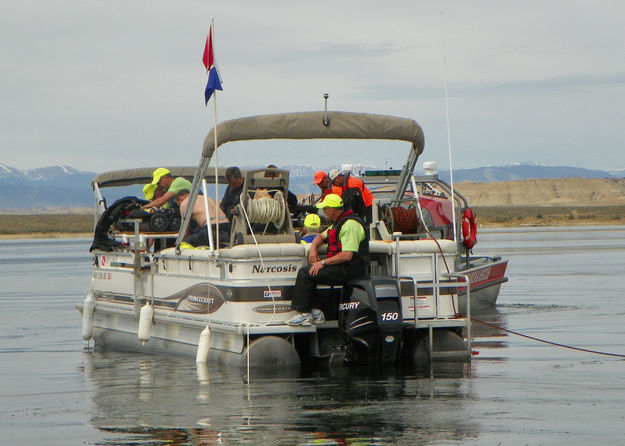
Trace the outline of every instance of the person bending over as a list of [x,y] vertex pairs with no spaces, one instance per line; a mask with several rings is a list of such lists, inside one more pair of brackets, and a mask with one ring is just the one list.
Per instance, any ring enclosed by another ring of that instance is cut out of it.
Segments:
[[322,200],[327,195],[331,193],[336,194],[340,196],[343,190],[339,187],[333,186],[326,172],[320,170],[315,172],[314,177],[313,183],[318,186],[321,192],[320,200]]
[[153,181],[149,184],[143,187],[143,191],[146,198],[152,200],[141,208],[154,208],[169,207],[169,203],[174,201],[177,192],[184,189],[190,190],[192,187],[192,183],[183,177],[173,178],[168,169],[164,168],[158,168],[153,173]]
[[[183,241],[194,246],[209,246],[207,227],[205,205],[203,196],[198,196],[192,211],[191,216],[192,221],[195,222],[194,230],[189,230],[190,224],[187,228],[187,233],[184,238]],[[227,241],[226,237],[229,233],[229,223],[225,215],[220,209],[218,217],[211,216],[211,228],[215,234],[217,220],[219,221],[220,233],[220,241]],[[181,216],[184,216],[189,203],[190,190],[183,189],[176,194],[176,201],[180,209]],[[210,212],[214,213],[215,207],[215,202],[210,197],[206,197]]]

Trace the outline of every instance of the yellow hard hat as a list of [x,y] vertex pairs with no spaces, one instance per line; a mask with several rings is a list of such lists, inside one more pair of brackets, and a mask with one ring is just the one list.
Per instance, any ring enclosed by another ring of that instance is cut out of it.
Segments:
[[335,194],[329,194],[325,196],[322,202],[317,204],[316,206],[321,209],[326,208],[343,208],[343,200],[339,195]]

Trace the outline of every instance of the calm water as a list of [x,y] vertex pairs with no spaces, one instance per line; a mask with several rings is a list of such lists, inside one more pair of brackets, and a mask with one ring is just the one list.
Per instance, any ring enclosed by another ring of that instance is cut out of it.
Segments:
[[[90,270],[89,240],[0,241],[0,444],[45,445],[88,444],[180,445],[287,444],[309,445],[480,444],[625,444],[625,360],[547,345],[476,324],[474,349],[478,352],[471,364],[437,364],[423,369],[359,370],[307,373],[301,377],[273,379],[252,376],[252,385],[245,385],[238,374],[212,366],[198,371],[193,360],[132,354],[83,352],[80,334],[81,317],[73,305],[85,298]],[[501,291],[497,312],[475,317],[532,336],[579,347],[625,355],[625,227],[482,230],[477,251],[509,258],[509,281]]]

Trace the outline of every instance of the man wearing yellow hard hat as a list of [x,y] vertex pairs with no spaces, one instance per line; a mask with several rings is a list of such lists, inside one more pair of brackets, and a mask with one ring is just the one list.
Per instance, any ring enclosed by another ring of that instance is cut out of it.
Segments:
[[[286,322],[290,325],[307,325],[323,323],[325,319],[323,311],[313,308],[318,284],[335,285],[341,285],[352,279],[368,275],[369,257],[369,249],[368,238],[364,223],[352,210],[345,211],[342,198],[335,194],[329,194],[316,206],[323,210],[324,214],[333,224],[322,233],[318,234],[311,243],[308,257],[309,265],[299,268],[294,289],[291,308],[298,313]],[[319,246],[328,243],[328,257],[322,260],[318,253]]]
[[174,178],[168,169],[164,168],[158,168],[154,170],[152,182],[143,187],[143,191],[146,199],[151,201],[142,208],[156,208],[165,207],[174,200],[177,193],[182,190],[190,190],[192,186],[191,182],[182,177]]

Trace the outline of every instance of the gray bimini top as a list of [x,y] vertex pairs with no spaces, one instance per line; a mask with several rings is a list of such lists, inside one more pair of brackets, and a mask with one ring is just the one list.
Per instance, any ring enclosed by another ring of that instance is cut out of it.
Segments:
[[[247,117],[221,122],[217,127],[217,145],[220,146],[228,142],[258,140],[283,139],[361,139],[398,140],[410,142],[416,159],[423,151],[424,145],[423,131],[417,122],[411,119],[375,114],[344,112],[328,112],[329,125],[324,125],[324,112],[299,112]],[[152,174],[157,167],[118,170],[98,174],[92,181],[92,186],[97,183],[99,187],[116,187],[137,184],[149,184],[152,180]],[[185,177],[192,182],[199,167],[181,166],[177,167],[167,167],[173,177]],[[214,127],[205,137],[202,154],[205,159],[210,160],[215,150]],[[214,183],[214,170],[205,167],[204,177],[210,183]],[[225,168],[218,168],[219,184],[225,184]]]
[[[424,146],[424,138],[422,130],[418,123],[411,119],[375,114],[344,112],[328,112],[327,117],[329,121],[328,125],[324,124],[324,112],[300,112],[281,114],[265,115],[241,118],[223,122],[217,125],[217,147],[227,142],[256,140],[283,139],[356,139],[403,140],[411,143],[417,157],[422,153]],[[202,156],[210,160],[215,150],[215,129],[213,128],[207,135],[204,141]]]

